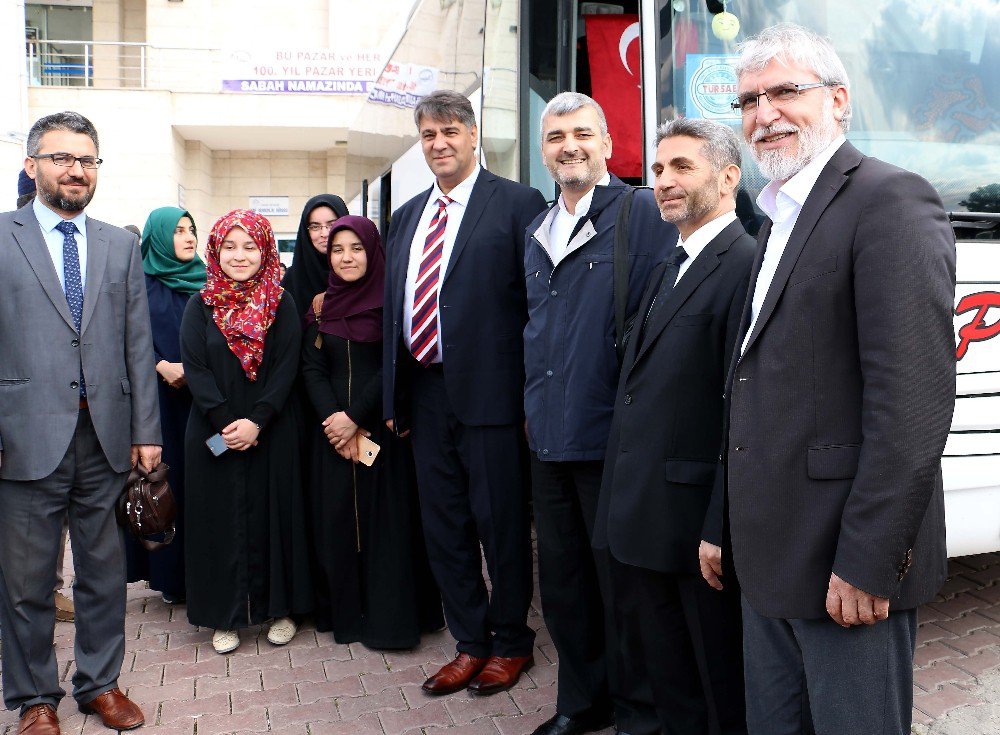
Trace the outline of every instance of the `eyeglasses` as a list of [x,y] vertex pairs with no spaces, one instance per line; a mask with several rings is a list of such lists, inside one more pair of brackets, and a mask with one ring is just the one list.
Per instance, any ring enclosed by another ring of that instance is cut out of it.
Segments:
[[819,82],[806,84],[786,83],[773,86],[757,93],[751,92],[746,93],[731,102],[731,106],[734,111],[739,111],[745,116],[753,114],[757,110],[760,96],[765,96],[773,107],[782,107],[796,100],[802,92],[815,88],[840,86],[839,83],[827,82]]
[[98,169],[103,162],[102,159],[91,156],[86,156],[78,157],[68,153],[62,152],[47,154],[38,154],[29,157],[37,160],[44,159],[50,159],[54,165],[62,167],[72,168],[78,161],[83,169]]
[[329,222],[331,223],[323,224],[313,223],[308,225],[307,228],[310,233],[329,232],[333,228],[334,222]]

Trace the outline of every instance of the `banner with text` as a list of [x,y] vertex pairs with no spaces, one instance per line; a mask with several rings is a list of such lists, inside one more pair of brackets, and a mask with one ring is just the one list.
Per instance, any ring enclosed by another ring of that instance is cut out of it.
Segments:
[[421,97],[425,96],[437,88],[438,68],[406,63],[402,64],[389,62],[371,89],[368,101],[404,108],[414,108]]
[[369,94],[384,65],[380,53],[368,50],[326,50],[237,50],[230,52],[224,64],[222,78],[222,91],[241,93],[282,93]]

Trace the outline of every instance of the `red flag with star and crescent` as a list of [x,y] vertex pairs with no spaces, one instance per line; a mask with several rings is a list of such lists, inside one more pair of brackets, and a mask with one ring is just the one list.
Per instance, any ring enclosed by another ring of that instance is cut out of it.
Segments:
[[608,162],[608,169],[619,177],[642,177],[642,159],[641,80],[639,28],[638,16],[634,14],[602,15],[585,15],[586,29],[593,98],[600,104],[604,111],[613,143],[612,157]]

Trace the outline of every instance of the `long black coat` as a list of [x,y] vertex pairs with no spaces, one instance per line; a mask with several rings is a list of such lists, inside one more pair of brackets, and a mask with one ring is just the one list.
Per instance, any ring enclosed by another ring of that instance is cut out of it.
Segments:
[[[732,370],[728,436],[725,452],[733,557],[743,594],[758,614],[782,618],[826,618],[825,599],[831,572],[870,594],[890,598],[890,609],[910,609],[931,600],[946,577],[946,555],[941,460],[954,409],[956,368],[953,323],[955,256],[954,236],[938,194],[923,178],[863,154],[845,142],[823,169],[800,212],[744,351]],[[767,221],[758,236],[766,244],[771,228]]]
[[[187,610],[190,623],[216,629],[233,629],[261,623],[268,618],[310,612],[312,600],[306,544],[305,517],[296,425],[298,408],[289,398],[297,373],[302,331],[293,301],[282,297],[274,321],[266,335],[263,359],[255,382],[250,382],[200,296],[194,296],[186,307],[181,330],[181,350],[186,376],[194,400],[186,435],[186,526]],[[262,426],[257,446],[244,451],[229,450],[216,458],[204,442],[236,418],[249,418]]]
[[739,330],[739,322],[756,245],[737,220],[731,223],[703,249],[682,276],[664,304],[657,304],[643,328],[642,321],[659,289],[665,267],[663,262],[652,271],[623,361],[595,525],[595,546],[608,547],[615,558],[629,565],[674,574],[698,572],[698,549],[713,487],[722,435],[724,382]]
[[[162,439],[162,460],[170,467],[169,482],[178,507],[178,517],[175,524],[176,534],[171,544],[154,552],[148,552],[131,534],[126,536],[127,581],[148,580],[151,589],[176,597],[185,597],[184,543],[185,529],[183,514],[185,503],[185,486],[184,441],[192,400],[188,386],[173,388],[157,376],[157,381]],[[154,365],[162,359],[174,363],[181,361],[179,338],[182,317],[190,296],[169,288],[159,279],[147,274],[145,279],[153,339]]]
[[302,350],[302,378],[317,416],[324,418],[343,410],[381,447],[372,468],[342,459],[326,439],[318,419],[310,434],[313,446],[309,487],[310,511],[317,562],[315,619],[318,631],[332,631],[336,642],[344,644],[359,641],[371,649],[406,649],[418,645],[421,633],[441,629],[444,624],[440,596],[431,574],[424,543],[409,439],[398,439],[381,420],[382,343],[353,342],[335,335],[323,334],[320,347],[316,347],[317,327],[314,321],[307,330]]

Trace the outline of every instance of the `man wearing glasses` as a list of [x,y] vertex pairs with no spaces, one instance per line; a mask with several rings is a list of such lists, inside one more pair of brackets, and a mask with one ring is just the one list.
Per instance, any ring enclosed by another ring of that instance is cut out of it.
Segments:
[[[857,732],[903,735],[910,732],[916,608],[934,597],[946,574],[941,458],[954,407],[955,361],[952,320],[956,248],[947,217],[936,191],[921,177],[864,155],[844,139],[851,115],[849,79],[829,41],[804,28],[784,23],[742,44],[737,67],[743,134],[760,168],[771,180],[756,200],[769,218],[762,227],[738,344],[728,381],[728,431],[723,443],[733,561],[742,592],[748,728],[751,735]],[[703,577],[719,586],[721,528],[706,528],[701,556]]]
[[4,633],[2,656],[4,702],[9,709],[20,708],[20,734],[45,735],[60,733],[56,710],[63,695],[54,650],[53,571],[64,518],[68,513],[77,579],[74,589],[77,612],[73,695],[82,711],[96,715],[109,729],[127,730],[143,725],[143,712],[117,688],[124,653],[125,581],[124,547],[113,509],[129,470],[138,462],[148,469],[160,464],[160,432],[150,324],[137,237],[87,216],[84,210],[95,193],[99,165],[97,133],[90,121],[73,111],[40,118],[29,131],[25,169],[38,188],[33,204],[0,216],[0,440],[0,620]]

